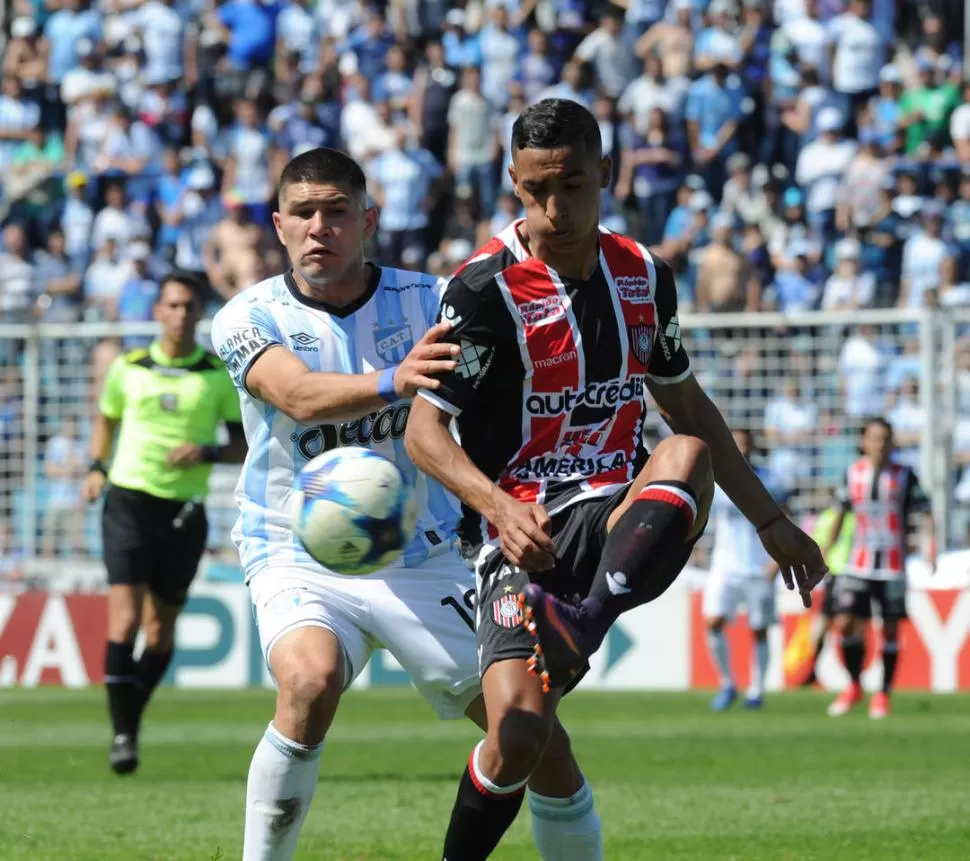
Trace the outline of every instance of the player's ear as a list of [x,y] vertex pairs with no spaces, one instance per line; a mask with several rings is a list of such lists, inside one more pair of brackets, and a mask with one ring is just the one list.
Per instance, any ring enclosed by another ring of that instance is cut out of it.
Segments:
[[379,210],[375,207],[369,207],[363,212],[364,228],[364,235],[365,239],[369,240],[375,235],[377,228],[379,216]]
[[600,188],[605,189],[609,187],[612,180],[613,168],[612,158],[609,156],[605,156],[601,159],[600,166]]
[[507,169],[512,183],[513,193],[516,198],[520,198],[517,179],[517,175],[515,170],[514,163],[510,163]]
[[272,214],[272,218],[275,231],[279,241],[285,248],[285,243],[281,227],[281,217],[279,211],[274,211]]

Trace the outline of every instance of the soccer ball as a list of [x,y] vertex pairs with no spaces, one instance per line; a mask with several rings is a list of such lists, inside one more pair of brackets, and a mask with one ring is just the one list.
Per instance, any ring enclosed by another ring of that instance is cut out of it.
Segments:
[[358,576],[374,572],[396,561],[413,536],[418,518],[413,491],[399,468],[392,461],[366,448],[342,447],[321,454],[307,463],[297,477],[292,514],[293,529],[308,554],[329,570],[344,575]]

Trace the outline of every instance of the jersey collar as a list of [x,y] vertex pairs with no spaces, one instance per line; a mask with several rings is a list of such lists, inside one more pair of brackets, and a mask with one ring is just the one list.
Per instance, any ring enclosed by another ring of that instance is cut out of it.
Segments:
[[285,273],[284,281],[293,298],[302,304],[315,309],[323,311],[335,317],[342,318],[348,317],[367,304],[373,296],[381,281],[382,269],[368,261],[365,265],[367,269],[367,283],[363,294],[355,301],[347,305],[338,307],[326,302],[314,299],[303,294],[299,289],[292,275],[292,269]]
[[160,366],[173,367],[182,367],[195,365],[203,358],[205,351],[201,346],[197,346],[193,352],[186,356],[175,358],[169,356],[161,349],[160,342],[156,340],[151,343],[149,347],[149,355],[153,363]]

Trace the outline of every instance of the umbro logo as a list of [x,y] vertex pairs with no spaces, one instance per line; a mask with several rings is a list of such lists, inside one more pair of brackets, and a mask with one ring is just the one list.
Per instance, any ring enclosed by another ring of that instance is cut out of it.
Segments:
[[308,351],[319,352],[319,339],[306,333],[301,332],[290,336],[290,339],[293,344],[293,349],[297,351]]
[[607,572],[606,575],[607,586],[611,594],[615,596],[619,596],[632,593],[632,589],[627,584],[627,579],[625,574],[621,572],[614,572],[616,573]]

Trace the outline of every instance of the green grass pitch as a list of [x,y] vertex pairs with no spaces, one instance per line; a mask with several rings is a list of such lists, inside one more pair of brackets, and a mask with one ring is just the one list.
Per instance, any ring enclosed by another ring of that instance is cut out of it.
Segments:
[[[813,693],[791,693],[770,698],[764,713],[711,714],[704,694],[579,694],[567,699],[561,711],[595,795],[604,825],[607,861],[698,859],[777,859],[945,861],[970,858],[970,697],[898,695],[892,719],[875,725],[861,712],[836,721],[823,715],[827,697]],[[272,712],[272,692],[162,691],[147,715],[139,774],[121,779],[108,772],[106,711],[101,691],[41,690],[0,690],[0,859],[103,861],[206,861],[239,858],[246,775],[251,752]],[[297,858],[357,861],[437,860],[458,776],[478,731],[465,722],[438,723],[415,693],[407,690],[357,691],[347,696],[324,754],[320,783]],[[528,813],[524,811],[493,858],[534,860]]]

